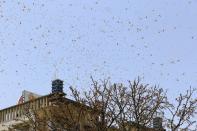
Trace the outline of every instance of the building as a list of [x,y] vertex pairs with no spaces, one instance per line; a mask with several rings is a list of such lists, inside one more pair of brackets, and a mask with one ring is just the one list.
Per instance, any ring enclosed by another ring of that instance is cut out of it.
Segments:
[[[45,113],[50,110],[48,109],[57,108],[58,103],[63,105],[60,105],[63,110],[64,107],[64,113],[68,115],[70,110],[70,112],[72,112],[73,117],[80,119],[78,120],[80,124],[80,130],[84,131],[88,128],[91,128],[91,124],[85,119],[96,118],[91,116],[95,114],[95,110],[94,113],[90,108],[72,100],[66,98],[64,93],[63,90],[63,81],[62,81],[58,79],[53,81],[52,82],[52,92],[49,94],[44,96],[40,96],[27,91],[25,91],[21,94],[23,94],[19,100],[18,104],[4,109],[0,110],[0,131],[5,131],[10,130],[14,127],[15,128],[17,127],[19,131],[24,130],[26,130],[24,131],[30,130],[25,124],[24,126],[24,122],[29,120],[26,115],[27,111],[27,109],[33,111],[31,110],[37,111],[41,114],[43,113],[43,109],[47,109]],[[46,129],[45,129],[43,126],[43,130],[48,130]],[[79,113],[81,116],[77,116]],[[24,128],[25,129],[20,129],[20,128]],[[58,106],[58,110],[60,109]]]
[[[50,94],[43,96],[38,95],[31,92],[25,91],[22,94],[17,105],[16,105],[0,110],[0,131],[6,131],[10,130],[17,131],[31,131],[35,127],[39,128],[42,131],[49,131],[47,130],[54,131],[52,130],[59,131],[67,130],[74,131],[94,131],[95,129],[94,121],[98,121],[99,117],[99,111],[91,108],[85,105],[75,101],[69,99],[65,97],[65,93],[63,91],[63,81],[58,79],[52,81],[52,90]],[[161,118],[154,121],[156,129],[143,127],[142,129],[146,131],[158,131],[159,127],[161,127]],[[128,126],[129,131],[136,131],[136,125],[129,123]],[[110,131],[117,131],[122,130],[115,127],[110,129]]]

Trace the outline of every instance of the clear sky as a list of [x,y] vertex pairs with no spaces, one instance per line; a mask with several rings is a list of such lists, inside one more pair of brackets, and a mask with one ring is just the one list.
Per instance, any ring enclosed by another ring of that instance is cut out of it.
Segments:
[[51,79],[59,78],[65,81],[65,93],[70,85],[77,86],[80,90],[88,89],[91,75],[97,79],[110,77],[113,82],[125,82],[128,80],[132,80],[139,76],[144,78],[143,82],[152,84],[156,84],[163,88],[168,89],[169,95],[173,96],[185,90],[190,86],[197,87],[197,0],[0,0],[0,98],[0,109],[16,104],[21,94],[22,90],[29,90],[43,95],[51,92]]

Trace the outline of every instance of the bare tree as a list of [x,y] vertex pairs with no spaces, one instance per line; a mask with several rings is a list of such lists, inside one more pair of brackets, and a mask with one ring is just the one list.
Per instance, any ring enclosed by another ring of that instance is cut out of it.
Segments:
[[136,126],[139,131],[140,127],[150,127],[154,116],[157,114],[155,113],[161,112],[168,104],[166,93],[163,89],[156,86],[149,86],[148,84],[144,84],[140,83],[140,79],[138,76],[138,79],[133,81],[134,82],[129,81],[129,85],[127,93],[128,99],[127,97],[128,103],[126,107],[127,109],[124,115],[124,119],[126,119],[126,124],[125,126],[123,122],[123,127],[126,126],[127,126],[128,129],[128,124]]
[[168,126],[172,131],[176,131],[181,129],[186,131],[194,129],[196,122],[194,119],[195,119],[197,112],[197,97],[195,96],[197,92],[197,89],[192,89],[191,87],[185,92],[187,93],[183,94],[182,93],[175,99],[175,103],[171,104],[173,105],[168,107],[168,111],[170,112],[171,118],[168,119]]
[[131,121],[140,127],[141,126],[150,126],[154,116],[157,112],[163,109],[168,103],[166,95],[166,92],[156,86],[152,87],[148,85],[141,84],[139,78],[133,82],[129,81],[129,86],[127,87],[122,84],[110,84],[109,79],[101,81],[100,82],[96,81],[91,77],[93,86],[89,92],[85,92],[83,97],[76,89],[71,88],[73,96],[74,96],[75,100],[80,101],[94,109],[100,110],[99,121],[94,125],[101,125],[96,129],[104,131],[115,126],[122,130],[128,130],[129,124],[131,124]]
[[100,83],[97,81],[95,81],[91,76],[92,84],[92,89],[91,87],[90,91],[86,92],[83,93],[83,96],[80,96],[80,92],[79,92],[75,89],[71,87],[72,95],[73,96],[75,100],[80,102],[99,112],[99,114],[97,117],[96,121],[94,121],[96,128],[99,131],[106,131],[110,128],[117,126],[116,122],[124,110],[126,106],[127,102],[125,98],[126,93],[125,92],[126,88],[123,87],[123,85],[111,84],[109,80],[110,79],[101,80]]

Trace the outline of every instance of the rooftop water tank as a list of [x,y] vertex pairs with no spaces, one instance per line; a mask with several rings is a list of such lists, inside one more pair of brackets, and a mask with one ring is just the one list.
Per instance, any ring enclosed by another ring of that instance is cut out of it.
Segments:
[[55,93],[63,93],[63,81],[59,79],[55,79],[57,80],[53,80],[52,83],[52,94]]

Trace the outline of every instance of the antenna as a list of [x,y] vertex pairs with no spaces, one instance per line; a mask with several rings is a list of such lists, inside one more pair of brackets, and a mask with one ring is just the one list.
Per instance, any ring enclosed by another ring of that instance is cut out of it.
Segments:
[[62,64],[64,60],[64,57],[62,57],[58,63],[57,61],[54,65],[53,63],[53,66],[55,69],[54,73],[52,78],[53,80],[58,79],[59,72],[58,67],[58,66]]
[[53,77],[53,80],[57,79],[58,75],[58,71],[57,64],[53,64],[53,65],[55,69]]

